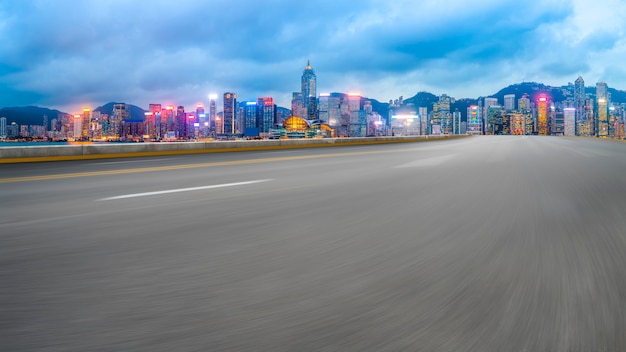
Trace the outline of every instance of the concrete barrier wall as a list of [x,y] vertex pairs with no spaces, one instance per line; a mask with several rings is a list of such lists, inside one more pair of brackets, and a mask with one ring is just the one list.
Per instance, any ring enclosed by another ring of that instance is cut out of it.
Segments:
[[409,137],[380,137],[346,138],[298,139],[258,140],[217,141],[203,142],[172,142],[150,143],[120,143],[65,145],[28,146],[0,147],[0,163],[57,160],[90,159],[108,157],[127,157],[138,156],[218,152],[242,150],[253,150],[328,146],[390,143],[448,139],[457,138],[466,136],[413,136]]

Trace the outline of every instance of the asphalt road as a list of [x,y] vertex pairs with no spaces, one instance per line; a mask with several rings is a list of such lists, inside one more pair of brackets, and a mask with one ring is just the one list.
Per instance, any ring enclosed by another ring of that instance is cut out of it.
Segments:
[[626,351],[626,143],[591,139],[510,136],[404,144],[51,163],[0,165],[0,351]]

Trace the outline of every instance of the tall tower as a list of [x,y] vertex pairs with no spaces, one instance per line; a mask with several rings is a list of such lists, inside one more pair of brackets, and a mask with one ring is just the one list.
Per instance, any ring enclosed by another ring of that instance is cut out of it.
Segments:
[[515,94],[506,94],[508,95],[504,95],[504,109],[508,112],[515,110]]
[[218,98],[217,94],[210,94],[209,97],[209,119],[210,129],[217,131],[218,129],[216,125],[217,121],[216,122],[217,112],[217,98]]
[[301,80],[301,89],[303,102],[303,106],[305,114],[304,118],[311,120],[316,119],[316,112],[317,108],[316,99],[316,76],[314,71],[310,64],[310,60],[309,60],[303,72]]
[[604,82],[598,82],[596,85],[596,103],[597,107],[596,122],[596,135],[599,137],[607,137],[609,132],[608,119],[608,109],[610,98],[607,84]]
[[7,121],[6,117],[0,117],[0,138],[6,138],[8,133],[7,132]]
[[276,106],[272,97],[261,97],[257,99],[257,113],[256,124],[259,129],[259,132],[264,133],[268,133],[274,126],[276,118]]
[[583,78],[580,76],[575,80],[574,93],[574,107],[575,119],[574,123],[576,128],[575,133],[576,135],[580,135],[580,131],[578,130],[578,126],[583,123],[584,120],[586,120],[585,107],[585,86]]
[[82,139],[88,139],[89,135],[89,126],[91,114],[91,110],[88,108],[84,108],[81,120],[81,134],[79,137]]
[[542,94],[538,99],[537,108],[537,129],[538,135],[548,135],[548,98]]
[[228,134],[232,134],[236,133],[235,125],[236,115],[236,93],[226,92],[228,93],[224,93],[223,104],[224,107],[223,112],[223,133]]

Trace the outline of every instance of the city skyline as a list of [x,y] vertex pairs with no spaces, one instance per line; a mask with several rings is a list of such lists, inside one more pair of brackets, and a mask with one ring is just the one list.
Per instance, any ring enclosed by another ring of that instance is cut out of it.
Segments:
[[536,81],[551,85],[566,84],[581,75],[591,82],[606,81],[619,88],[626,87],[626,71],[622,69],[620,59],[626,52],[626,44],[622,39],[626,4],[611,0],[599,3],[547,1],[538,6],[522,6],[517,2],[482,2],[474,4],[452,3],[443,7],[436,3],[388,2],[372,1],[355,6],[351,3],[318,1],[299,4],[282,1],[259,4],[185,1],[175,6],[162,2],[151,4],[128,2],[0,1],[0,36],[11,39],[0,41],[0,88],[3,92],[0,106],[40,105],[71,112],[107,101],[125,101],[142,106],[154,103],[190,106],[208,102],[208,95],[234,92],[246,100],[271,95],[279,106],[290,107],[291,94],[300,86],[297,79],[308,59],[319,77],[316,92],[359,92],[363,95],[382,101],[426,91],[462,98],[486,96],[511,82]]

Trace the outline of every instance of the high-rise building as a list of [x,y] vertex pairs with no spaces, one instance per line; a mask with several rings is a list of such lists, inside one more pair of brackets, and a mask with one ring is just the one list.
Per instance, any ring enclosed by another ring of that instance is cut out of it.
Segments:
[[81,118],[81,131],[80,136],[75,136],[85,140],[89,138],[89,129],[91,117],[91,109],[87,108],[84,108],[83,111]]
[[497,98],[489,97],[485,97],[483,103],[483,113],[482,115],[484,120],[484,124],[485,134],[487,134],[489,124],[488,115],[489,108],[492,106],[499,106]]
[[125,103],[115,103],[113,109],[112,116],[110,117],[109,132],[109,136],[118,139],[124,137],[123,122],[131,118],[130,105]]
[[208,118],[209,120],[210,130],[215,131],[216,131],[216,127],[217,105],[217,98],[218,98],[217,94],[210,94],[209,97],[209,114]]
[[316,76],[314,71],[310,64],[310,60],[309,60],[303,72],[301,79],[301,90],[303,102],[304,111],[306,116],[302,117],[310,120],[315,120],[317,112],[316,95]]
[[452,113],[452,125],[453,129],[452,132],[455,136],[461,134],[461,112],[457,110]]
[[80,139],[82,135],[82,122],[83,122],[81,114],[76,114],[74,115],[73,126],[73,138],[76,140]]
[[521,112],[531,111],[531,107],[530,100],[526,94],[524,94],[518,101],[518,110]]
[[498,105],[492,105],[488,107],[486,120],[487,120],[486,130],[486,134],[493,135],[499,135],[503,134],[503,108]]
[[183,139],[187,138],[188,133],[187,132],[187,126],[186,115],[184,106],[178,106],[176,111],[175,124],[175,129],[177,138],[179,138]]
[[575,135],[581,135],[580,131],[578,131],[578,127],[588,119],[585,114],[585,101],[586,97],[585,90],[585,84],[583,79],[580,75],[575,81],[574,90],[575,128]]
[[228,92],[223,95],[223,131],[222,133],[227,134],[235,134],[236,132],[235,126],[236,114],[236,105],[237,107],[236,98],[236,93]]
[[596,85],[596,104],[597,108],[596,119],[596,135],[599,137],[607,137],[609,133],[609,128],[608,109],[610,102],[610,97],[607,84],[604,82],[598,82]]
[[0,138],[7,138],[8,134],[7,127],[7,121],[6,117],[0,117]]
[[165,124],[167,133],[166,136],[168,138],[175,138],[176,134],[176,119],[174,107],[173,105],[169,105],[161,110],[161,124]]
[[540,95],[538,99],[537,108],[537,131],[538,135],[548,135],[549,132],[548,127],[548,98],[544,95]]
[[269,133],[270,129],[274,128],[276,117],[276,106],[272,97],[261,97],[257,99],[257,124],[260,133]]
[[162,137],[161,132],[161,117],[162,109],[161,104],[149,104],[149,108],[146,114],[145,125],[144,131],[148,136],[148,138],[155,139],[159,139]]
[[451,111],[451,104],[455,101],[451,97],[446,95],[447,94],[442,94],[439,98],[437,103],[438,109],[438,114],[437,118],[441,126],[441,132],[445,134],[453,134],[453,127]]
[[504,95],[504,109],[508,112],[515,110],[515,94],[506,94],[508,95]]
[[350,117],[349,124],[349,133],[351,137],[365,137],[367,132],[367,116],[365,111],[362,107],[362,103],[363,99],[359,93],[348,93],[348,104]]
[[524,133],[525,121],[524,117],[525,117],[523,113],[516,111],[512,112],[507,112],[506,115],[510,125],[509,134],[516,135],[523,135]]
[[306,112],[304,106],[304,100],[301,92],[294,92],[293,91],[291,111],[292,109],[292,115],[297,117],[306,118]]
[[250,129],[257,128],[257,102],[251,101],[253,102],[246,102],[244,106],[244,132],[245,130],[246,129]]
[[480,107],[476,105],[472,105],[467,108],[467,133],[477,135],[482,134],[482,122],[483,124],[482,118],[481,111]]
[[564,125],[563,134],[566,136],[572,136],[576,135],[576,117],[577,109],[572,107],[566,107],[563,112],[564,118]]
[[418,107],[418,112],[420,127],[420,135],[427,135],[429,130],[429,124],[428,111],[427,107]]

